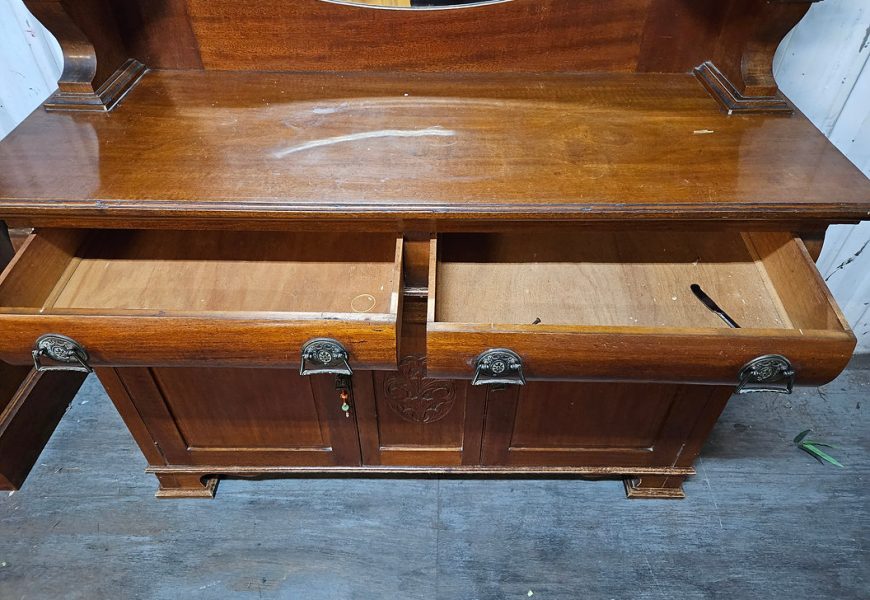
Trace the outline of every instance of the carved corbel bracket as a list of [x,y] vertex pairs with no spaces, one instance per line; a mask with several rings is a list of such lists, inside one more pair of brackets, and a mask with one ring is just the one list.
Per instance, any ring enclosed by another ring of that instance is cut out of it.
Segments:
[[110,11],[102,0],[25,0],[26,7],[56,38],[62,50],[64,64],[57,91],[43,104],[47,110],[107,111],[112,109],[137,82],[146,71],[146,67],[138,61],[128,57]]
[[779,91],[773,76],[772,65],[775,52],[784,37],[803,17],[813,3],[821,0],[732,0],[721,30],[712,61],[706,61],[695,68],[695,74],[729,114],[740,113],[765,113],[774,112],[793,113],[793,108]]

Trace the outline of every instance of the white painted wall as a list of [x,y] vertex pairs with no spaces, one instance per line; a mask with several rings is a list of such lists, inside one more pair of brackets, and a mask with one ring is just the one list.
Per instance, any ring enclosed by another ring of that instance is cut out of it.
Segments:
[[[774,62],[774,72],[780,88],[835,145],[870,178],[870,2],[866,0],[825,0],[812,6],[807,15],[781,44]],[[830,227],[818,266],[859,339],[858,351],[870,353],[870,229],[870,221],[856,225],[840,225]]]
[[[774,62],[774,70],[781,89],[866,175],[870,176],[870,49],[870,0],[824,0],[811,8],[807,16],[783,42]],[[0,140],[33,110],[54,90],[61,71],[60,50],[53,38],[29,14],[20,0],[0,0]],[[818,266],[859,337],[859,350],[870,353],[870,221],[856,226],[836,226],[831,228]]]
[[21,0],[0,0],[0,140],[38,106],[56,89],[62,68],[62,61],[60,49],[53,37],[28,13]]

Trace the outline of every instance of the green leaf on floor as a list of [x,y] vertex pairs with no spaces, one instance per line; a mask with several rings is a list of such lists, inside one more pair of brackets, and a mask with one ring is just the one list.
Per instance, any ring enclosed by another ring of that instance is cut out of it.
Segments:
[[811,440],[808,440],[803,443],[807,444],[811,444],[811,445],[824,447],[831,448],[836,448],[836,446],[829,444]]
[[838,460],[821,449],[821,447],[834,448],[834,446],[826,443],[805,439],[811,430],[809,429],[798,434],[793,440],[797,447],[810,455],[822,464],[826,462],[841,468],[845,468]]

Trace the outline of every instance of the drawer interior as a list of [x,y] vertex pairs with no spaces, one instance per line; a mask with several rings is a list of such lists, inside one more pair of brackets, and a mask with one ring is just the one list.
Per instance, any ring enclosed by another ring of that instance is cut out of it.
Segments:
[[691,292],[695,283],[743,328],[780,329],[845,329],[845,324],[801,242],[786,233],[615,231],[582,232],[463,234],[444,234],[437,241],[438,256],[433,280],[436,290],[430,290],[430,322],[481,324],[552,325],[669,328],[730,328]]
[[238,312],[273,312],[351,314],[396,314],[400,282],[401,240],[390,234],[310,233],[206,231],[100,230],[89,231],[43,230],[30,237],[0,283],[0,306],[33,312],[115,311]]

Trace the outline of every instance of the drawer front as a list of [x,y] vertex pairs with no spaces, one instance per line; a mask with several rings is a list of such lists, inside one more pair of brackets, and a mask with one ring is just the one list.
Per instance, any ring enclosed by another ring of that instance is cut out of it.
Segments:
[[[485,243],[473,248],[475,242],[458,236],[439,250],[437,240],[432,241],[427,332],[427,357],[430,377],[475,378],[479,358],[491,349],[509,349],[518,355],[525,379],[672,382],[738,385],[742,367],[761,356],[780,355],[788,359],[795,384],[819,385],[836,377],[849,361],[856,341],[801,242],[787,234],[720,234],[673,240],[656,233],[637,237],[593,234],[589,249],[577,249],[578,239],[533,240],[491,235]],[[688,291],[696,281],[715,294],[743,327],[731,328]],[[491,277],[510,277],[509,283],[489,281]],[[476,281],[474,295],[461,290]],[[473,250],[468,259],[462,245],[471,243]],[[533,324],[533,315],[544,315],[543,322]],[[529,320],[517,324],[517,314]],[[506,323],[499,318],[502,313],[510,316]],[[781,378],[784,387],[791,377]]]
[[[0,359],[17,365],[32,362],[36,341],[46,333],[71,338],[82,350],[88,366],[238,366],[299,367],[303,345],[315,338],[333,338],[347,351],[350,368],[395,369],[397,319],[400,299],[402,239],[380,236],[344,237],[350,248],[335,236],[318,237],[312,234],[252,234],[232,232],[90,232],[50,230],[32,235],[0,278]],[[43,354],[37,358],[47,366],[64,366]]]
[[427,351],[430,377],[474,378],[476,358],[489,349],[508,348],[520,355],[524,375],[527,379],[560,380],[683,382],[736,385],[740,369],[755,358],[770,354],[786,356],[796,373],[796,384],[822,385],[835,377],[846,367],[856,343],[850,336],[824,335],[722,335],[716,333],[682,332],[664,333],[660,331],[634,332],[608,330],[596,331],[545,331],[529,329],[514,331],[491,331],[485,325],[478,328],[450,329],[438,325],[427,332]]
[[[359,323],[325,319],[302,321],[271,319],[266,315],[227,319],[196,316],[165,316],[161,317],[98,315],[79,316],[1,314],[0,319],[0,360],[14,364],[32,364],[35,343],[42,335],[59,333],[74,340],[84,349],[90,366],[270,366],[299,367],[302,346],[309,340],[326,337],[337,340],[348,352],[351,368],[383,369],[396,368],[396,322],[373,322]],[[54,364],[47,357],[45,364]]]

